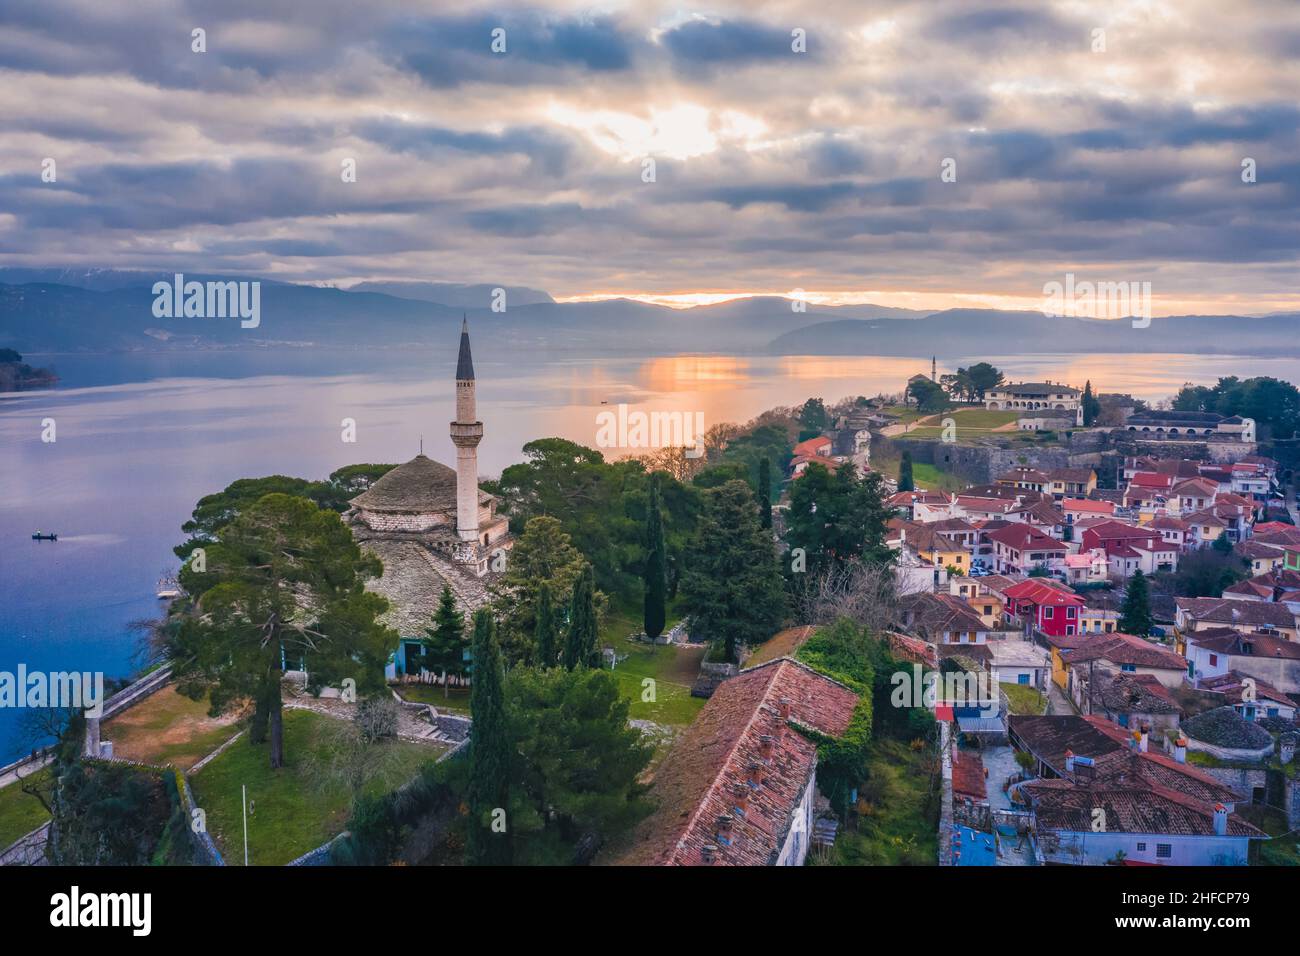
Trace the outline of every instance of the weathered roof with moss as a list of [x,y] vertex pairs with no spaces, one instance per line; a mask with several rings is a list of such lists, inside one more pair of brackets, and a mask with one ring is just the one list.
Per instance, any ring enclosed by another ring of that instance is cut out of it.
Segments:
[[1270,744],[1272,739],[1268,732],[1241,717],[1232,706],[1224,706],[1207,711],[1183,722],[1181,728],[1190,737],[1217,746],[1238,749],[1258,749]]

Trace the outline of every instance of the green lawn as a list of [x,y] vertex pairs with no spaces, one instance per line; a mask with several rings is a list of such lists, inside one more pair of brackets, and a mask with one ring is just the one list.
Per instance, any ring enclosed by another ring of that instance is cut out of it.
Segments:
[[1019,715],[1035,716],[1044,714],[1046,709],[1046,697],[1033,687],[1005,682],[999,684],[1002,690],[1007,695],[1011,715]]
[[929,788],[937,778],[934,772],[935,753],[932,746],[913,751],[909,744],[894,739],[878,739],[872,744],[868,777],[859,790],[859,814],[850,814],[850,824],[840,828],[835,845],[824,860],[816,852],[808,857],[812,862],[857,866],[938,865],[938,834],[939,794]]
[[[282,865],[325,843],[343,829],[349,812],[349,795],[343,785],[325,785],[311,773],[312,755],[327,757],[332,746],[328,730],[332,718],[305,710],[284,711],[285,766],[277,770],[270,769],[267,744],[253,746],[243,737],[190,779],[197,804],[206,812],[208,829],[230,865],[243,864],[243,827],[241,787],[246,786],[253,812],[248,816],[249,858],[253,865]],[[436,759],[441,749],[403,740],[387,745],[394,748],[393,761],[386,774],[376,775],[364,789],[376,793],[394,789],[412,778],[423,763]]]
[[405,700],[432,705],[440,710],[446,710],[468,715],[470,711],[470,688],[453,686],[448,687],[446,697],[441,685],[412,683],[391,685]]
[[[703,648],[684,649],[668,645],[649,645],[627,641],[628,635],[642,629],[641,615],[612,608],[606,615],[600,636],[601,642],[613,648],[619,656],[628,655],[627,659],[618,663],[613,671],[625,695],[631,702],[629,718],[652,721],[661,725],[684,726],[692,722],[706,701],[690,696],[690,689],[698,673],[703,654]],[[646,677],[654,680],[654,701],[644,701]],[[665,630],[671,628],[681,617],[670,608]]]
[[[44,809],[37,799],[23,792],[20,782],[14,782],[0,790],[0,849],[6,848],[20,838],[43,824],[49,818]],[[43,781],[48,778],[49,768],[35,772],[34,779]]]

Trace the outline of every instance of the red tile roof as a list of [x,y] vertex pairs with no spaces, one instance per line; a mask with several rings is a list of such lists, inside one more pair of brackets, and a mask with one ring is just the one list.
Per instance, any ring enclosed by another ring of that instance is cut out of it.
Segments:
[[1068,552],[1069,548],[1063,543],[1026,524],[1012,523],[987,534],[988,539],[1019,551],[1032,550]]
[[1011,587],[1002,592],[1005,597],[1020,602],[1038,605],[1059,606],[1071,605],[1084,607],[1086,600],[1064,585],[1041,578],[1030,578]]
[[[633,848],[617,862],[630,865],[703,865],[703,846],[717,846],[714,865],[772,865],[786,839],[794,811],[810,779],[816,759],[816,745],[795,727],[799,724],[834,738],[844,734],[859,698],[844,686],[791,659],[783,658],[741,672],[738,676],[723,682],[653,775],[651,797],[659,807],[635,829]],[[725,815],[731,816],[731,834],[726,843],[718,837],[718,819]],[[789,700],[790,716],[784,720],[779,713],[782,698]],[[764,777],[756,786],[750,782],[752,767]],[[763,737],[771,737],[770,757],[763,754]]]

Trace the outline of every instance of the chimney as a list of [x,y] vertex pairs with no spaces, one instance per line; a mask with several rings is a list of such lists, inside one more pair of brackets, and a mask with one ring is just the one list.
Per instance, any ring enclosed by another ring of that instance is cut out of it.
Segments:
[[769,734],[760,735],[760,754],[762,758],[769,759],[773,756],[774,750],[774,737]]
[[1075,766],[1075,756],[1072,751],[1067,750],[1065,754],[1065,773],[1073,773]]
[[1185,736],[1180,735],[1175,741],[1174,746],[1174,758],[1179,763],[1186,763],[1186,758],[1188,741]]
[[747,781],[750,787],[757,789],[762,786],[764,775],[764,768],[762,763],[758,761],[751,761],[748,767],[748,776]]
[[729,845],[731,841],[732,830],[733,826],[733,817],[729,814],[722,814],[717,817],[716,824],[716,834],[718,842],[723,845]]
[[780,697],[777,702],[777,712],[779,717],[783,720],[788,720],[791,715],[791,700],[787,697]]
[[1280,762],[1284,765],[1289,764],[1294,758],[1296,748],[1297,738],[1295,734],[1288,733],[1282,735],[1279,741],[1279,756]]
[[1216,803],[1214,810],[1214,830],[1216,835],[1223,836],[1227,834],[1228,809],[1221,803]]
[[715,860],[718,851],[717,845],[707,844],[701,847],[701,858],[704,865],[711,865]]
[[749,788],[743,783],[738,783],[733,786],[733,798],[736,811],[742,815],[746,813],[748,805],[749,795]]
[[1144,725],[1141,729],[1140,733],[1138,746],[1140,752],[1144,753],[1148,752],[1149,742],[1149,734],[1150,728]]

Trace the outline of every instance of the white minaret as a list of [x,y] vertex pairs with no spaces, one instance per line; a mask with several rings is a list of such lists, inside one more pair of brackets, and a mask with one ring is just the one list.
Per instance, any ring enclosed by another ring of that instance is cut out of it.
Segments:
[[463,541],[477,541],[479,515],[477,471],[477,447],[483,435],[483,425],[476,417],[475,378],[471,355],[467,321],[463,318],[456,377],[456,420],[450,423],[450,436],[457,449],[457,534]]

